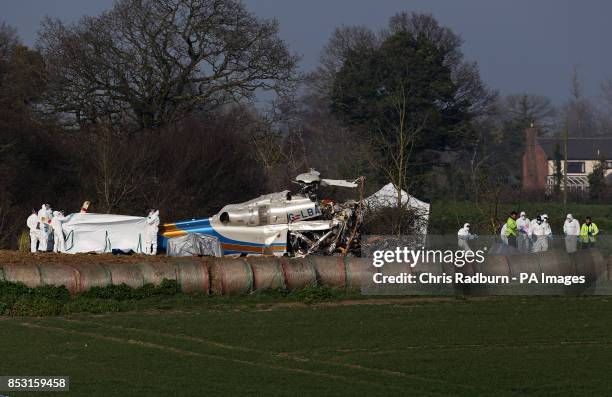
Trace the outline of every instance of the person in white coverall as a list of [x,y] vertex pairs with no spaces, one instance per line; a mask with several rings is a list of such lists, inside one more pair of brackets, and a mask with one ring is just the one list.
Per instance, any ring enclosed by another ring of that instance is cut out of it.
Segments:
[[63,230],[62,223],[68,219],[59,211],[54,211],[51,223],[54,239],[54,244],[53,251],[56,253],[60,253],[65,252],[65,240]]
[[39,232],[39,245],[38,250],[45,252],[48,250],[48,244],[50,232],[50,219],[49,208],[50,208],[48,204],[43,204],[38,212]]
[[521,212],[519,217],[516,222],[517,223],[518,235],[517,242],[518,248],[521,252],[528,253],[530,250],[530,245],[529,230],[531,221],[526,217],[526,212]]
[[548,236],[546,227],[543,222],[542,218],[539,215],[535,220],[535,222],[532,222],[531,227],[529,231],[529,236],[534,240],[532,248],[532,252],[543,252],[548,250]]
[[160,220],[159,215],[159,210],[151,210],[148,215],[146,221],[147,222],[146,226],[144,246],[144,253],[148,255],[156,255],[157,251],[157,238]]
[[552,231],[551,227],[548,221],[548,215],[546,214],[544,214],[541,216],[542,220],[542,226],[543,224],[546,232],[546,234],[547,238],[552,239],[553,238]]
[[565,235],[565,245],[567,253],[572,253],[577,251],[577,245],[580,233],[580,224],[578,220],[574,219],[572,214],[567,214],[567,216],[563,227],[563,231]]
[[464,228],[459,229],[457,234],[458,238],[458,248],[464,251],[472,251],[469,245],[468,241],[475,238],[475,236],[474,235],[470,233],[470,225],[469,223],[465,223],[463,227]]
[[38,247],[40,233],[39,232],[39,224],[37,212],[34,208],[31,214],[27,219],[26,223],[30,231],[30,235],[31,251],[33,253],[37,252],[37,245]]
[[505,245],[508,245],[508,238],[506,234],[506,230],[507,226],[505,222],[501,228],[500,232],[500,236],[501,240]]

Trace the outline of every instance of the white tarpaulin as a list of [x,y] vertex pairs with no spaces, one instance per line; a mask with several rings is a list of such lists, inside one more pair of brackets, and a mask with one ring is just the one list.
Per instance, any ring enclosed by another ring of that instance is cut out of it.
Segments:
[[[402,206],[404,206],[417,214],[421,220],[419,229],[419,234],[423,235],[427,235],[428,222],[430,210],[430,204],[422,201],[410,195],[402,189],[401,191],[401,200]],[[382,187],[379,191],[363,200],[367,208],[374,209],[385,207],[397,207],[397,191],[393,184],[390,183]]]
[[98,253],[111,252],[115,249],[127,252],[131,250],[138,253],[142,253],[146,228],[146,217],[140,217],[108,214],[76,213],[68,216],[68,221],[63,223],[63,229],[66,240],[66,253],[81,253],[94,252]]

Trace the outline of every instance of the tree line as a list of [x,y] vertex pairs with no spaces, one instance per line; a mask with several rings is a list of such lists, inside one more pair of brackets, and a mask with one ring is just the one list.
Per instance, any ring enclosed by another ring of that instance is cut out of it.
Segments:
[[[96,212],[144,214],[147,207],[159,208],[165,221],[211,215],[226,203],[243,201],[259,194],[288,187],[293,176],[313,166],[328,177],[347,178],[366,175],[368,192],[392,181],[396,187],[428,200],[450,199],[479,201],[501,197],[520,188],[523,128],[535,122],[546,135],[558,134],[566,121],[574,136],[609,134],[612,82],[602,84],[602,103],[594,103],[583,95],[577,71],[571,79],[569,101],[557,108],[548,98],[529,93],[501,96],[482,81],[477,64],[464,58],[461,37],[428,14],[401,12],[391,17],[387,27],[378,33],[364,26],[338,26],[323,49],[317,69],[307,73],[299,73],[299,58],[280,37],[278,21],[256,17],[238,0],[118,0],[111,10],[70,23],[50,18],[43,19],[35,46],[21,44],[16,30],[4,22],[0,26],[0,185],[0,247],[13,246],[31,208],[47,202],[70,213],[88,198]],[[274,98],[262,105],[260,98]]]

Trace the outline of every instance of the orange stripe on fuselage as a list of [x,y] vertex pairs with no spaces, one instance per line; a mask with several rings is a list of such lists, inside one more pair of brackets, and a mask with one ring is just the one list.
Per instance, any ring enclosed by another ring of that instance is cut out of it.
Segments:
[[236,244],[222,243],[222,249],[230,251],[242,251],[247,252],[262,253],[265,251],[284,251],[287,249],[283,246],[252,246],[242,245]]

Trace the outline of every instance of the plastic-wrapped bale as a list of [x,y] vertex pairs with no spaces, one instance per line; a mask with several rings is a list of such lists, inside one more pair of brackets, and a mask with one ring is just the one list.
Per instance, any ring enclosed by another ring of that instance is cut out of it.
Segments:
[[500,276],[510,276],[510,266],[507,257],[503,255],[487,255],[483,263],[474,262],[473,267],[475,273],[481,273],[485,275]]
[[351,289],[361,289],[365,286],[371,285],[373,276],[377,272],[370,259],[366,258],[350,257],[346,256],[344,260],[346,276],[346,288]]
[[70,264],[69,266],[75,269],[78,273],[78,284],[77,291],[80,292],[88,290],[94,287],[104,287],[112,284],[111,274],[100,264],[92,263],[82,264]]
[[78,292],[79,276],[78,272],[72,267],[60,264],[41,264],[38,266],[42,285],[65,286],[72,295]]
[[[521,281],[521,274],[535,277],[539,280],[542,272],[540,267],[540,263],[537,255],[531,254],[521,254],[507,255],[510,271],[510,284],[506,286],[502,284],[498,284],[494,287],[504,295],[536,295],[559,294],[559,289],[554,285],[545,285],[538,283],[525,282],[531,279]],[[493,289],[494,286],[489,287]]]
[[285,257],[281,257],[279,260],[284,273],[286,285],[287,289],[292,290],[301,289],[307,286],[317,284],[316,272],[314,267],[308,259],[304,258],[294,258],[289,260]]
[[177,268],[176,263],[172,262],[144,262],[137,265],[142,272],[143,280],[145,284],[160,285],[164,279],[175,281],[177,281]]
[[210,288],[209,265],[206,259],[194,260],[193,261],[183,260],[177,263],[176,274],[177,278],[177,282],[182,292],[198,292],[208,294],[210,293]]
[[[577,268],[571,256],[567,252],[559,250],[555,250],[536,254],[535,255],[538,259],[540,264],[541,274],[547,276],[564,276],[564,277],[577,275]],[[577,293],[581,286],[577,287],[574,285],[565,285],[562,283],[546,283],[541,286],[541,289],[547,291],[547,293],[556,295],[571,294]]]
[[37,287],[42,285],[41,280],[39,269],[37,265],[3,265],[3,270],[4,280],[8,282],[16,283],[20,282],[31,288]]
[[427,262],[419,262],[414,266],[412,271],[416,277],[416,284],[410,285],[414,290],[414,294],[421,295],[452,295],[463,291],[462,285],[455,286],[454,281],[454,275],[459,269],[454,262],[445,263],[442,258],[429,257]]
[[101,265],[110,276],[112,285],[119,285],[124,284],[133,288],[141,288],[144,284],[144,280],[142,271],[139,267],[132,264],[128,265],[124,264],[109,263],[105,263]]
[[277,290],[282,290],[286,289],[285,276],[280,262],[274,257],[257,257],[254,256],[246,258],[251,268],[253,276],[253,290],[264,290],[268,289]]
[[576,274],[585,276],[585,283],[582,285],[577,285],[580,293],[583,293],[588,290],[591,292],[596,293],[594,289],[598,288],[598,284],[603,284],[606,278],[607,267],[605,259],[599,250],[595,248],[588,249],[580,250],[570,255],[576,267]]
[[[487,276],[511,276],[510,265],[508,259],[505,255],[487,255],[482,263],[474,262],[472,266],[474,271],[474,275],[479,274]],[[472,295],[500,295],[511,294],[513,290],[511,286],[500,284],[469,284],[469,293]]]
[[[361,280],[361,290],[364,294],[371,295],[401,295],[414,294],[416,287],[414,284],[408,284],[401,282],[408,279],[406,278],[415,271],[418,278],[418,270],[411,268],[410,264],[402,262],[386,262],[382,267],[376,268],[370,263],[370,265],[374,270],[370,279]],[[380,274],[375,276],[376,273]]]
[[542,273],[549,275],[554,275],[571,276],[576,275],[576,267],[569,254],[563,251],[556,251],[548,251],[535,254],[538,259]]
[[316,256],[312,255],[305,258],[310,261],[314,267],[318,284],[329,286],[331,287],[344,288],[346,284],[346,270],[343,256]]
[[521,273],[532,273],[537,274],[541,273],[540,263],[537,255],[529,254],[516,254],[512,255],[508,255],[507,259],[509,266],[510,273],[510,277],[519,277]]
[[245,261],[241,259],[216,259],[210,266],[210,275],[211,293],[218,295],[224,295],[247,294],[253,290],[253,273],[249,264]]

